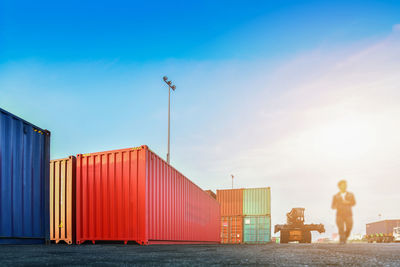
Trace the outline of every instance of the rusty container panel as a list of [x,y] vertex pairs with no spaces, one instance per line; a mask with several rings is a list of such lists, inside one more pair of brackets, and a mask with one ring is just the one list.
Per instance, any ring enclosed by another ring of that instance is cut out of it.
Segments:
[[205,190],[205,192],[209,194],[209,195],[215,199],[216,199],[216,194],[211,190]]
[[217,190],[217,201],[220,203],[221,207],[221,216],[239,216],[243,215],[243,189],[228,189],[226,190]]
[[243,196],[243,214],[246,215],[270,215],[271,213],[271,204],[270,189],[271,188],[268,187],[264,188],[254,188],[244,189]]
[[0,108],[0,244],[33,244],[44,243],[49,240],[49,173],[50,149],[50,132],[42,129]]
[[57,242],[63,241],[68,244],[72,244],[74,240],[75,228],[74,222],[75,204],[75,186],[76,164],[76,159],[73,155],[68,158],[53,160],[50,161],[50,240]]
[[142,244],[175,243],[216,243],[220,242],[219,223],[219,204],[206,193],[151,151],[145,146],[134,148],[79,155],[77,155],[76,198],[76,243],[80,244],[86,241],[110,240],[127,242],[132,241]]
[[147,202],[148,235],[147,239],[149,244],[166,243],[220,243],[220,210],[218,202],[208,194],[178,171],[169,165],[152,151],[146,149],[147,175],[146,174]]
[[367,224],[366,225],[366,233],[367,235],[376,234],[389,234],[393,233],[393,228],[398,227],[400,227],[400,220],[384,220],[382,221],[375,222]]
[[226,244],[238,244],[243,243],[243,216],[222,216],[221,219],[221,243]]

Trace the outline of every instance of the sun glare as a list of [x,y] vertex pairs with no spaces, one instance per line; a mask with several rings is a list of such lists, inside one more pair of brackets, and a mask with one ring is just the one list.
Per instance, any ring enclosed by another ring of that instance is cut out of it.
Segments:
[[316,129],[313,137],[314,149],[323,155],[344,159],[356,159],[368,153],[372,148],[375,142],[374,137],[374,127],[360,116],[354,116],[352,117],[338,119],[322,125]]

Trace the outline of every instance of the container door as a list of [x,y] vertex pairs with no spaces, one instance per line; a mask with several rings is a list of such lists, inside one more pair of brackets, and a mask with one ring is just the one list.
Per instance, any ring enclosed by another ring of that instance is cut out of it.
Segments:
[[247,243],[256,243],[257,241],[257,236],[256,221],[256,217],[252,217],[248,216],[244,218],[244,242]]
[[243,235],[242,217],[240,216],[229,216],[227,217],[222,217],[221,222],[221,241],[222,243],[226,243],[235,244],[242,243]]
[[258,220],[256,228],[257,230],[257,242],[261,243],[270,242],[271,227],[270,224],[270,217],[268,216],[262,216],[258,217]]
[[52,160],[50,163],[50,239],[57,243],[60,241],[64,241],[68,244],[72,244],[73,240],[73,219],[75,207],[73,206],[74,202],[73,203],[74,194],[73,196],[75,181],[75,157],[72,156],[66,159]]
[[244,219],[244,242],[247,243],[263,243],[270,242],[270,235],[271,231],[270,220],[270,216],[246,216]]

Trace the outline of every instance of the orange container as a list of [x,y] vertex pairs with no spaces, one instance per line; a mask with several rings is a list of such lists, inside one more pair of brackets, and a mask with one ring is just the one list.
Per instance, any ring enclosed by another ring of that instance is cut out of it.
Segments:
[[75,157],[71,156],[67,158],[50,161],[50,240],[57,242],[64,241],[68,244],[72,244],[74,239],[75,227],[74,223],[75,201],[75,192],[74,194],[76,171],[75,172],[76,161]]
[[221,216],[239,216],[243,215],[243,189],[228,189],[226,190],[217,190],[217,200],[220,204],[221,208]]
[[224,216],[222,217],[221,218],[221,243],[226,244],[239,244],[243,242],[243,216]]

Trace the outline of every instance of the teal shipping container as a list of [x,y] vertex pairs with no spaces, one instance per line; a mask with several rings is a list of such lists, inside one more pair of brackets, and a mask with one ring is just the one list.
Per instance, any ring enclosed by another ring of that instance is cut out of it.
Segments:
[[244,221],[243,238],[244,243],[253,244],[260,244],[267,243],[271,241],[271,218],[268,214],[263,216],[248,216],[244,217]]
[[243,215],[271,215],[271,200],[270,187],[265,188],[258,188],[244,189],[243,196]]

